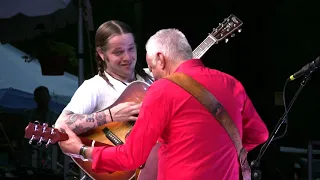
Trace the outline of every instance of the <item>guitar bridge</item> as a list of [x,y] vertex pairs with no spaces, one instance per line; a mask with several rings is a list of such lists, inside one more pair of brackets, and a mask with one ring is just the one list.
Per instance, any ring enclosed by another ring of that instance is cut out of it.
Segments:
[[122,139],[120,139],[106,127],[101,131],[103,131],[105,135],[113,144],[117,146],[120,145],[125,144],[120,140]]

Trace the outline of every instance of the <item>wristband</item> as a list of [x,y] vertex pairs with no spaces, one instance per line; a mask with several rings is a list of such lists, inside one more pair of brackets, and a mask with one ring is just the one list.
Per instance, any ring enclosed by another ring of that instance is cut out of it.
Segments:
[[108,109],[109,111],[111,122],[113,122],[113,119],[110,108]]
[[88,161],[87,157],[86,159],[85,151],[87,150],[87,146],[85,145],[83,145],[80,149],[79,155],[80,154],[81,155],[81,159],[84,161]]

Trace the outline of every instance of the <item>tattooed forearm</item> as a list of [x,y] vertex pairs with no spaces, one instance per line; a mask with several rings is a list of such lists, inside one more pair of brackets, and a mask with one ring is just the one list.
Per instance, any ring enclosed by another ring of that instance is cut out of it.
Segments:
[[88,115],[82,114],[75,114],[71,112],[66,112],[64,120],[64,123],[77,134],[81,134],[90,130],[97,127],[107,123],[108,122],[108,118],[106,114],[104,112],[100,112],[94,113]]
[[92,128],[88,127],[84,127],[80,125],[76,125],[73,129],[73,130],[75,134],[80,134],[88,131]]
[[106,114],[103,112],[99,112],[95,114],[95,116],[97,121],[97,125],[100,126],[107,123]]
[[95,121],[94,114],[91,114],[87,116],[86,121],[87,122],[94,122]]
[[71,114],[66,122],[66,123],[68,126],[73,124],[77,121],[80,121],[84,119],[85,117],[86,119],[85,115],[79,114]]

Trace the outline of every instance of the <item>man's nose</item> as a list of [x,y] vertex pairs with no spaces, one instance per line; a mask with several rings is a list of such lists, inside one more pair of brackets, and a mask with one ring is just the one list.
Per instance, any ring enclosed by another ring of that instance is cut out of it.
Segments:
[[125,60],[130,60],[131,56],[130,52],[126,51],[125,52],[123,58]]

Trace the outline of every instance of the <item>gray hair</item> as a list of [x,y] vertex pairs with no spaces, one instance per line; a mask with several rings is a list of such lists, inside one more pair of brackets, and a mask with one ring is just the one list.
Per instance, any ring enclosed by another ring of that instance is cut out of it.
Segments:
[[160,52],[169,57],[173,60],[185,60],[192,59],[193,55],[192,53],[192,49],[185,36],[182,32],[177,29],[171,28],[167,29],[164,29],[160,30],[150,37],[146,44],[146,48],[147,54],[153,58],[154,58],[157,52]]

